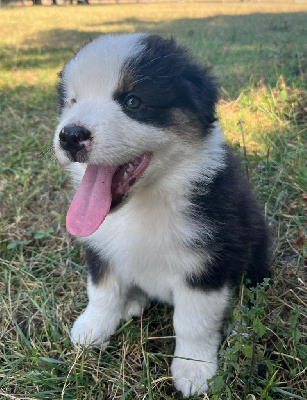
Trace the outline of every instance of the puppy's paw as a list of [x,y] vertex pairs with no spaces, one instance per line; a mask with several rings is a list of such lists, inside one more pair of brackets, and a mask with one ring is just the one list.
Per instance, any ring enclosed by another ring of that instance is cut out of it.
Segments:
[[134,317],[140,317],[144,311],[145,310],[149,307],[149,303],[150,302],[144,301],[131,300],[127,302],[124,312],[124,320],[127,321],[131,320]]
[[135,301],[130,301],[126,306],[124,312],[124,320],[127,321],[128,321],[134,317],[140,317],[142,314],[143,310],[142,306],[139,302]]
[[175,386],[178,391],[181,391],[184,397],[188,397],[196,394],[200,395],[208,390],[208,385],[207,380],[213,377],[217,369],[217,364],[215,360],[210,362],[189,360],[179,358],[175,358],[172,363],[171,370]]
[[115,331],[120,322],[121,316],[120,310],[112,309],[107,309],[103,310],[94,308],[89,304],[85,311],[78,318],[73,325],[71,332],[71,340],[76,345],[80,344],[83,345],[98,345],[109,340],[111,336]]
[[98,345],[102,343],[109,339],[105,337],[105,332],[103,331],[102,326],[97,323],[97,320],[95,321],[87,316],[85,311],[84,313],[80,315],[76,321],[75,321],[71,330],[71,341],[76,345]]
[[142,315],[143,311],[147,309],[149,307],[150,303],[150,302],[147,296],[143,294],[140,290],[135,290],[127,299],[124,310],[123,316],[124,320],[128,321],[132,319],[134,317],[139,317]]

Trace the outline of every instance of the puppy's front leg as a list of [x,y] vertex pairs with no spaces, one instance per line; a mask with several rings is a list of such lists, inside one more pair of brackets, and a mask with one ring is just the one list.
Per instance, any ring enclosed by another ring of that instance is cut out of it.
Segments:
[[227,287],[217,290],[204,291],[185,287],[184,289],[180,288],[174,295],[174,303],[175,307],[174,316],[174,327],[176,335],[176,342],[175,357],[172,363],[171,370],[176,388],[182,392],[185,397],[207,391],[208,387],[207,380],[211,378],[215,374],[217,367],[217,357],[218,347],[221,339],[220,332],[221,327],[229,299],[229,291]]
[[96,284],[92,283],[91,275],[88,279],[88,286],[87,286],[89,302],[85,310],[78,318],[73,325],[71,332],[71,339],[74,344],[81,344],[85,345],[94,344],[99,344],[109,340],[110,336],[114,333],[122,318],[123,306],[123,289],[119,281],[112,270],[108,270],[104,275],[100,282]]

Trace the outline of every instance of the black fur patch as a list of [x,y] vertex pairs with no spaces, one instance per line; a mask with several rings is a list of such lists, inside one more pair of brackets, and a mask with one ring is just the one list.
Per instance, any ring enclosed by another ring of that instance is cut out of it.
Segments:
[[[206,130],[215,120],[215,106],[218,96],[216,83],[210,74],[210,69],[206,67],[201,67],[193,63],[185,48],[177,46],[173,40],[167,40],[155,35],[150,35],[143,39],[145,50],[138,56],[128,61],[124,67],[123,74],[133,72],[134,82],[130,84],[132,88],[128,91],[114,93],[114,98],[122,105],[124,112],[132,118],[145,123],[149,123],[159,127],[172,125],[171,110],[178,108],[191,112],[196,116]],[[128,94],[138,97],[142,102],[142,107],[138,109],[130,109],[123,106]]]
[[58,75],[59,79],[60,79],[56,86],[57,90],[58,100],[58,115],[60,116],[62,113],[65,103],[65,87],[62,80],[62,73],[61,71]]
[[[206,189],[209,191],[205,194],[201,194],[202,182],[196,182],[195,187],[195,193],[192,199],[193,206],[192,215],[199,220],[205,218],[214,229],[213,237],[203,250],[210,255],[212,260],[209,265],[205,265],[202,273],[187,276],[187,281],[190,286],[207,290],[220,288],[227,283],[233,283],[239,280],[245,271],[252,284],[262,281],[268,274],[269,265],[268,248],[268,231],[261,211],[249,188],[246,180],[242,175],[237,161],[229,149],[227,149],[227,167],[220,171]],[[199,240],[206,242],[206,237]]]
[[85,252],[87,267],[93,283],[97,285],[103,278],[107,270],[108,266],[108,261],[99,255],[92,249],[88,246],[85,246]]

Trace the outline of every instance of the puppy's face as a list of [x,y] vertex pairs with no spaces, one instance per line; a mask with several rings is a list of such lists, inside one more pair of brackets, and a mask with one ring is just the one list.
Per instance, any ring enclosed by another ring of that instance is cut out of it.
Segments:
[[[111,209],[120,204],[132,187],[150,184],[161,177],[164,170],[182,156],[183,143],[195,143],[209,130],[214,120],[214,107],[217,95],[215,87],[206,70],[194,65],[190,60],[185,50],[176,46],[172,40],[164,40],[157,36],[136,34],[132,35],[110,36],[101,37],[86,45],[68,62],[60,75],[61,81],[58,87],[60,121],[55,133],[54,144],[58,159],[64,164],[78,162],[87,164],[88,187],[94,188],[89,182],[100,180],[107,181],[106,185],[111,187],[111,194],[107,201]],[[146,174],[147,179],[138,180]],[[85,190],[79,195],[85,196]]]

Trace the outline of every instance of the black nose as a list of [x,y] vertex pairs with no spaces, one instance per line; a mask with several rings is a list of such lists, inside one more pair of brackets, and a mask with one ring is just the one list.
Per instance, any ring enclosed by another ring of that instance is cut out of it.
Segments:
[[77,153],[85,148],[84,141],[90,139],[91,134],[88,130],[81,126],[75,125],[68,125],[61,129],[59,136],[60,140],[60,144],[63,149],[69,152],[73,159],[75,159]]

